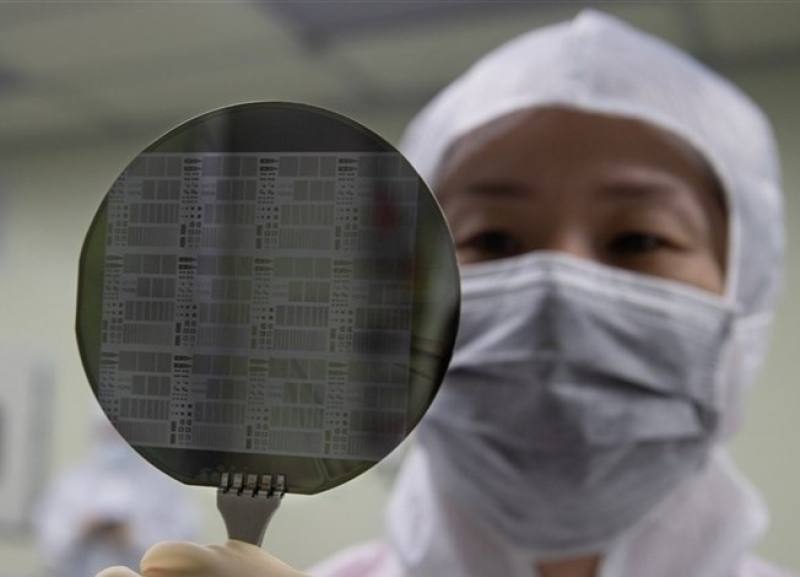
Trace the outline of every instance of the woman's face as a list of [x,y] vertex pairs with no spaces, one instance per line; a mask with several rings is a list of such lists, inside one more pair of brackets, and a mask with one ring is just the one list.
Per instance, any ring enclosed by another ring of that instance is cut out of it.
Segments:
[[559,108],[549,108],[515,114],[479,129],[459,141],[451,150],[442,168],[437,194],[452,229],[460,264],[504,258],[536,250],[555,250],[620,268],[683,282],[720,294],[724,291],[727,229],[722,194],[711,172],[694,150],[672,135],[643,122]]

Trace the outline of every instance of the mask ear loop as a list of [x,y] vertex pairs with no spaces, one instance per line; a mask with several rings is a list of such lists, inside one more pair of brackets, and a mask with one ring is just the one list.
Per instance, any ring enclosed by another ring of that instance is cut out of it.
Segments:
[[721,443],[729,434],[729,429],[733,421],[739,421],[739,411],[732,411],[736,403],[731,401],[736,389],[731,380],[734,374],[738,372],[737,358],[741,353],[740,349],[739,328],[736,319],[732,319],[728,326],[723,344],[718,353],[712,376],[712,383],[714,394],[713,401],[718,417],[716,425],[712,433],[712,439],[714,443]]

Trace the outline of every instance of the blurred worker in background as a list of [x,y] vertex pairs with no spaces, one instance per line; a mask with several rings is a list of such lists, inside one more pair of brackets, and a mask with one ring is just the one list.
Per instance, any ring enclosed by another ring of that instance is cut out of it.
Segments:
[[41,556],[46,566],[46,574],[61,577],[90,577],[110,564],[137,568],[143,552],[155,543],[168,539],[195,539],[198,535],[199,515],[180,484],[164,475],[141,458],[119,435],[93,402],[90,421],[90,453],[87,460],[62,473],[45,492],[36,512],[35,523]]
[[[665,43],[601,13],[586,10],[571,21],[525,34],[488,54],[442,92],[411,122],[401,149],[436,193],[453,231],[462,275],[462,314],[456,347],[445,382],[418,430],[418,446],[403,466],[389,507],[386,539],[346,551],[310,572],[321,577],[760,577],[786,575],[750,554],[767,524],[763,501],[730,461],[725,445],[739,425],[744,394],[764,356],[781,273],[783,245],[781,186],[777,153],[768,120],[746,96],[717,74]],[[174,543],[155,547],[142,562],[147,577],[285,577],[301,575],[254,546],[231,542],[216,548]],[[131,576],[131,572],[111,569],[103,577]]]

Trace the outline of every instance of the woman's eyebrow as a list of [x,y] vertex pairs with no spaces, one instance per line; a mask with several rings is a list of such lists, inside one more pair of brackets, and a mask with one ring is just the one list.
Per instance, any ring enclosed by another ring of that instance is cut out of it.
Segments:
[[467,199],[478,199],[482,201],[503,200],[509,199],[522,200],[530,197],[532,189],[526,182],[511,180],[478,180],[467,183],[459,187],[447,189],[437,192],[437,197],[442,204],[458,203]]
[[685,188],[674,183],[662,182],[615,181],[611,181],[602,185],[599,190],[603,196],[610,197],[621,198],[638,201],[657,200],[661,201],[674,199],[676,195],[680,195]]
[[691,195],[691,185],[681,178],[673,174],[648,167],[638,167],[633,169],[628,169],[608,176],[600,186],[600,191],[617,195],[637,198],[646,197],[671,196],[680,195],[685,197],[687,193]]
[[532,190],[530,186],[523,182],[502,180],[495,181],[486,180],[488,181],[479,181],[468,184],[465,188],[466,192],[479,195],[497,195],[517,197],[527,196],[531,194]]
[[644,204],[655,204],[668,210],[680,218],[702,228],[705,221],[703,208],[699,199],[695,199],[691,189],[686,183],[668,178],[654,180],[622,179],[609,181],[600,187],[600,192],[605,199],[612,200],[622,199],[626,201]]

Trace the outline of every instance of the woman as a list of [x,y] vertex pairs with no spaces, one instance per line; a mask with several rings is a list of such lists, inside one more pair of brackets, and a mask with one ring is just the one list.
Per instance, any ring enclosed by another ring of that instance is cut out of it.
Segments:
[[[761,361],[778,285],[783,245],[779,172],[772,133],[763,115],[740,91],[681,52],[608,16],[588,10],[571,21],[523,35],[484,57],[431,102],[411,124],[402,146],[410,161],[433,188],[451,225],[462,270],[462,317],[456,349],[446,381],[418,432],[419,446],[404,465],[389,507],[387,540],[349,550],[310,572],[325,577],[505,576],[580,577],[745,577],[786,575],[747,553],[767,522],[763,503],[727,458],[725,443],[738,424],[743,392]],[[231,543],[210,549],[187,544],[157,546],[143,561],[145,576],[302,576],[255,547]]]

